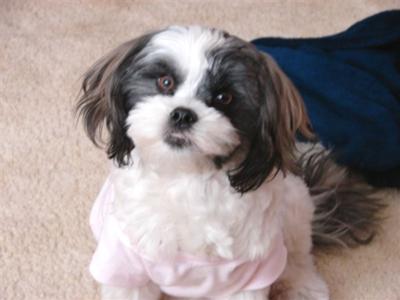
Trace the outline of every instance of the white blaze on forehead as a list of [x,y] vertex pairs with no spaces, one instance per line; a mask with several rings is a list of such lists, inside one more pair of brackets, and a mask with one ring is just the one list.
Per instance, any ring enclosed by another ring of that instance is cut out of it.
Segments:
[[164,57],[172,59],[173,63],[184,76],[182,86],[177,89],[176,94],[185,94],[187,97],[189,92],[194,93],[202,79],[205,75],[210,63],[207,59],[207,54],[213,49],[223,44],[225,39],[221,31],[195,26],[185,27],[173,26],[154,36],[149,45],[152,49],[151,56]]

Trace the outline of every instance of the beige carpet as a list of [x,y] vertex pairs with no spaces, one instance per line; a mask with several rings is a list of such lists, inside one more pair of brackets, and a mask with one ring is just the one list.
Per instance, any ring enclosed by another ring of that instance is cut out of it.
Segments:
[[[400,1],[344,1],[221,1],[184,0],[180,1],[108,1],[0,0],[0,299],[14,300],[25,299],[98,299],[98,289],[86,270],[95,245],[87,221],[91,205],[107,172],[107,162],[104,154],[92,146],[84,135],[81,126],[75,126],[72,110],[78,90],[80,77],[95,60],[117,45],[148,30],[172,24],[201,24],[223,28],[247,39],[260,36],[318,36],[334,33],[371,14],[390,8],[400,8]],[[400,299],[400,194],[386,192],[382,195],[390,202],[389,215],[383,226],[383,232],[372,245],[361,249],[320,256],[317,264],[329,283],[333,299],[340,300],[389,300]]]

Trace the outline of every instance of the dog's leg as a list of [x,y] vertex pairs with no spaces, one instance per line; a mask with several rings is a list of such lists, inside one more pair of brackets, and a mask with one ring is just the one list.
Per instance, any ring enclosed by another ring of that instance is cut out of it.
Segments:
[[252,291],[246,291],[234,294],[234,295],[228,297],[222,298],[218,298],[215,300],[266,300],[269,291],[269,287],[265,289]]
[[108,286],[102,285],[102,300],[161,300],[161,292],[158,286],[152,283],[150,283],[142,287],[133,289],[129,289],[117,287]]
[[[213,298],[213,300],[266,300],[269,290],[269,288],[265,288],[267,289],[252,291],[248,291],[237,293],[228,297],[225,297]],[[178,300],[207,300],[204,298],[174,298],[170,297],[172,298],[166,298],[162,300],[170,300],[174,299]]]
[[314,206],[311,198],[305,190],[298,179],[295,190],[288,189],[288,197],[284,200],[287,202],[284,207],[286,207],[283,232],[285,242],[288,252],[288,257],[287,264],[283,273],[276,283],[272,286],[270,294],[270,299],[275,300],[329,300],[329,292],[326,284],[315,268],[311,252],[312,246],[312,233],[311,224],[313,216]]
[[283,274],[276,284],[274,284],[271,290],[269,299],[274,300],[329,300],[329,294],[328,289],[324,281],[315,269],[313,264],[311,254],[289,253],[289,258],[287,266]]

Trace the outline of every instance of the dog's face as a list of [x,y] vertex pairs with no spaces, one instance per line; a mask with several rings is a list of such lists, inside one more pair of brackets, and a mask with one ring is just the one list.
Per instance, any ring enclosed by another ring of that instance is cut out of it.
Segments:
[[149,34],[124,44],[102,59],[86,73],[83,85],[83,94],[77,107],[83,117],[90,138],[96,143],[100,139],[102,124],[105,123],[109,133],[107,148],[108,155],[121,166],[130,163],[130,153],[135,146],[141,158],[148,163],[161,164],[169,162],[176,165],[185,164],[189,161],[210,161],[218,168],[228,162],[235,167],[227,171],[231,184],[239,192],[245,192],[258,187],[273,171],[294,169],[293,151],[296,131],[300,130],[303,135],[310,136],[308,121],[302,101],[291,83],[270,58],[256,50],[251,44],[219,30],[196,27],[171,27],[164,30]]

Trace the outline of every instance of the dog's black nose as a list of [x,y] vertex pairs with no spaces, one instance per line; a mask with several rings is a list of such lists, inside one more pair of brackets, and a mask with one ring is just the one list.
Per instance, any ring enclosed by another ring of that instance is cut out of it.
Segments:
[[198,119],[198,118],[195,112],[189,109],[182,107],[177,107],[177,108],[173,110],[170,114],[170,118],[169,120],[171,125],[178,129],[189,129]]

